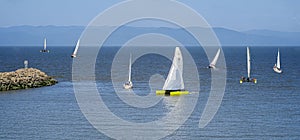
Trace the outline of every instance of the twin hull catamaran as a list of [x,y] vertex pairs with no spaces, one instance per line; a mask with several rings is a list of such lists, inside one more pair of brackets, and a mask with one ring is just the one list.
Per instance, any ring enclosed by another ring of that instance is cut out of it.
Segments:
[[157,90],[156,93],[157,95],[176,96],[182,95],[184,94],[188,94],[189,92],[185,90],[184,86],[183,75],[182,77],[183,67],[183,60],[181,52],[178,46],[175,49],[174,59],[173,57],[172,65],[170,69],[169,73],[165,82],[162,90]]
[[248,46],[247,48],[247,74],[248,72],[247,78],[245,77],[241,77],[240,82],[241,83],[246,82],[250,82],[257,83],[257,79],[253,78],[250,78],[251,64],[250,55],[250,51]]

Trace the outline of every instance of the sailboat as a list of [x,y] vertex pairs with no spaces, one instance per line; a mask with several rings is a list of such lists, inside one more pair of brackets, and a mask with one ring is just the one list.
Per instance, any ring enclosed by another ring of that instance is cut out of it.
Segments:
[[76,46],[72,55],[70,56],[73,58],[75,58],[76,57],[79,46],[80,42],[80,38],[77,42]]
[[282,73],[282,69],[280,67],[280,53],[278,48],[277,61],[278,62],[274,65],[273,70],[277,73]]
[[131,65],[131,59],[132,55],[130,53],[129,67],[128,80],[126,83],[124,83],[123,87],[126,89],[132,89],[133,87],[133,85],[131,79],[131,67],[132,63]]
[[253,78],[250,78],[251,63],[250,60],[251,62],[250,57],[250,51],[248,46],[247,48],[247,69],[248,77],[247,78],[243,77],[241,77],[240,82],[241,83],[246,82],[250,82],[257,83],[257,79]]
[[178,46],[175,49],[174,59],[173,57],[172,65],[169,71],[169,73],[165,82],[162,90],[157,90],[156,93],[157,95],[176,96],[182,95],[184,94],[188,94],[189,92],[184,89],[184,84],[182,75],[183,69],[183,61],[181,52]]
[[219,57],[220,53],[220,49],[219,48],[213,60],[208,67],[209,68],[215,69],[216,67],[215,66]]
[[47,45],[46,46],[47,42],[46,44],[46,38],[44,38],[44,46],[43,50],[40,50],[40,52],[48,52],[50,51],[46,49]]

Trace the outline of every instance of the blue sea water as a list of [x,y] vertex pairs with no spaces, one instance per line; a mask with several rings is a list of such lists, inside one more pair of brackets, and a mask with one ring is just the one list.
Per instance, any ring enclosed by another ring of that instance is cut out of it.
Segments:
[[[199,46],[187,48],[194,59],[200,76],[200,90],[198,102],[193,112],[186,122],[173,133],[163,139],[300,139],[300,91],[299,84],[300,66],[298,62],[300,58],[300,47],[280,47],[283,74],[276,74],[272,68],[276,61],[277,47],[251,47],[252,69],[252,76],[258,79],[258,84],[239,84],[240,76],[246,76],[246,47],[224,47],[223,50],[225,55],[227,71],[227,82],[225,92],[220,108],[211,122],[204,128],[198,127],[200,117],[207,100],[210,89],[210,70],[205,68],[208,64],[204,51]],[[23,67],[23,60],[29,60],[29,67],[37,68],[56,78],[60,82],[54,86],[32,89],[0,92],[0,139],[111,139],[93,127],[81,112],[75,97],[72,81],[72,59],[69,55],[74,51],[72,47],[50,47],[50,53],[40,53],[38,47],[0,47],[0,72],[12,71]],[[168,113],[172,106],[172,102],[176,102],[177,97],[164,97],[170,104],[164,102],[159,105],[146,109],[135,108],[127,105],[119,99],[112,87],[111,78],[111,63],[119,47],[104,47],[100,52],[97,59],[96,72],[96,78],[97,87],[102,93],[102,97],[110,110],[123,119],[138,123],[156,120]],[[167,75],[171,62],[164,58],[154,54],[141,57],[132,65],[132,79],[135,86],[135,93],[144,97],[150,91],[148,83],[150,76],[156,73]],[[165,69],[155,69],[156,65],[160,65]]]

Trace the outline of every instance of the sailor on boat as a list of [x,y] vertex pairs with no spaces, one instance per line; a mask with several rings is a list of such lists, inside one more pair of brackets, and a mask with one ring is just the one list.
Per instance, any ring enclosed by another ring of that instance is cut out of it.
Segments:
[[281,69],[277,67],[276,63],[273,68],[279,70],[277,71],[281,71]]
[[127,81],[129,82],[124,83],[124,85],[123,85],[125,89],[132,89],[133,85],[131,81]]

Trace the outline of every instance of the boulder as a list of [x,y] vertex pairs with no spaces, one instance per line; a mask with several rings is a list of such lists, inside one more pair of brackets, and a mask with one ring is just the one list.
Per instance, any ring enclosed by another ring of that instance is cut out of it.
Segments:
[[0,91],[16,90],[21,89],[34,88],[46,86],[50,86],[55,84],[58,82],[52,77],[47,75],[46,73],[34,68],[23,68],[12,72],[4,72],[0,73]]

